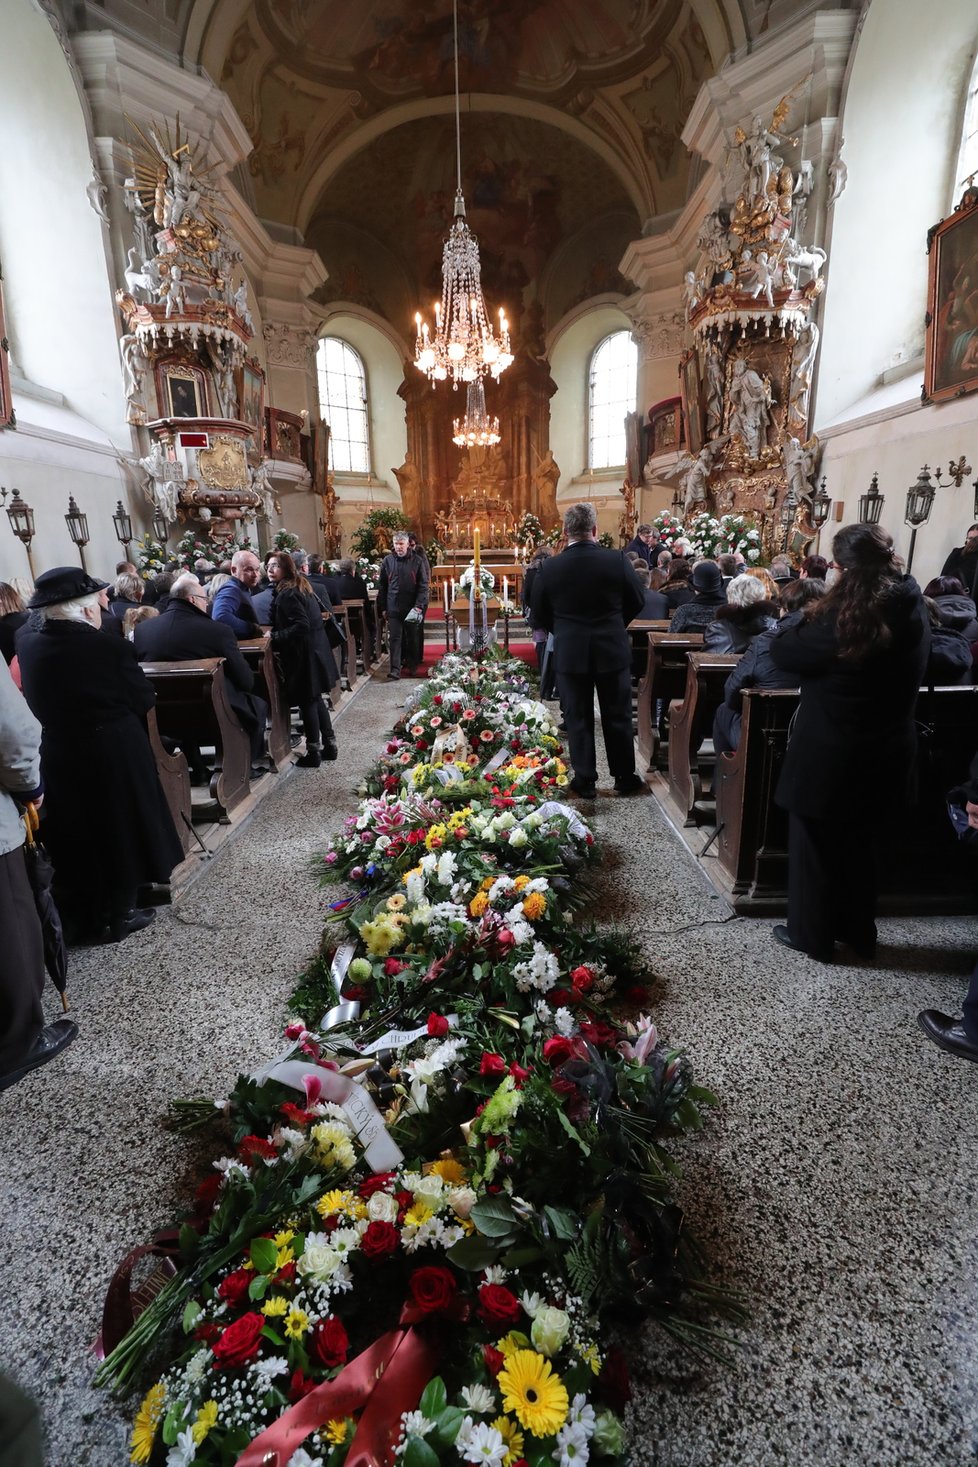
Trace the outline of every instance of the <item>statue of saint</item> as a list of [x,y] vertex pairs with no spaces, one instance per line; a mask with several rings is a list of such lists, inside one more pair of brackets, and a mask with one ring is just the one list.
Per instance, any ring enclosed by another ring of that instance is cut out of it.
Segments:
[[747,364],[746,359],[738,358],[734,365],[728,396],[731,408],[728,426],[730,433],[739,437],[744,444],[749,458],[757,461],[766,445],[766,431],[770,422],[773,399],[769,382]]
[[548,448],[545,454],[539,457],[533,471],[532,480],[534,511],[545,523],[556,516],[556,491],[560,476],[560,470],[554,458],[552,450]]
[[420,530],[422,503],[422,486],[420,473],[411,453],[406,451],[404,463],[398,468],[391,468],[400,488],[403,511],[416,529]]

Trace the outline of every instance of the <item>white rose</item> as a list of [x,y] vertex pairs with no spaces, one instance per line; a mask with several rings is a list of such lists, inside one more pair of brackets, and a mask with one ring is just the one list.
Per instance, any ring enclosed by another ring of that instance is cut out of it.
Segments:
[[525,846],[529,843],[529,838],[523,829],[517,827],[511,834],[509,843],[512,847],[517,848]]
[[457,1187],[448,1192],[448,1202],[453,1212],[462,1219],[468,1218],[477,1199],[477,1193],[470,1187]]
[[569,1316],[564,1311],[552,1306],[543,1306],[535,1313],[531,1327],[531,1339],[535,1348],[548,1357],[553,1356],[560,1348],[566,1339],[570,1325]]
[[367,1210],[368,1218],[372,1221],[379,1221],[392,1223],[396,1220],[398,1212],[398,1204],[395,1198],[387,1192],[377,1191],[372,1194],[367,1202]]
[[441,1205],[444,1194],[444,1183],[440,1177],[433,1173],[422,1177],[412,1189],[414,1197],[422,1201],[434,1211]]
[[498,830],[506,830],[512,828],[516,823],[516,817],[508,809],[495,819],[493,823]]
[[313,1240],[326,1237],[321,1234],[311,1234],[307,1237],[302,1257],[297,1262],[297,1269],[300,1274],[307,1276],[320,1283],[327,1283],[332,1277],[339,1263],[339,1257],[327,1243]]

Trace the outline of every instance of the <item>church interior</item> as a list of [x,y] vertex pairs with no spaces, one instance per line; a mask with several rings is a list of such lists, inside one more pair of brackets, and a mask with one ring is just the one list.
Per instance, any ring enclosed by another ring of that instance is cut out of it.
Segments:
[[[158,570],[168,558],[298,546],[329,560],[361,556],[364,524],[409,524],[432,557],[432,606],[444,606],[444,650],[457,578],[478,549],[515,596],[531,549],[575,502],[593,502],[604,543],[622,547],[640,524],[727,515],[755,528],[759,556],[829,554],[833,532],[856,521],[880,524],[921,586],[937,576],[978,515],[978,26],[974,0],[944,0],[935,10],[903,0],[329,0],[0,0],[0,581],[27,588],[48,569],[72,565],[110,582],[118,561]],[[925,1045],[913,1021],[929,1005],[955,1013],[977,950],[975,869],[962,857],[948,889],[888,906],[873,966],[821,967],[771,944],[764,903],[703,875],[722,847],[663,800],[601,801],[587,822],[604,854],[588,876],[586,916],[628,931],[654,981],[650,1012],[711,1093],[702,1126],[670,1139],[687,1222],[730,1306],[705,1345],[622,1313],[615,1332],[632,1374],[626,1457],[640,1467],[964,1466],[978,1454],[978,1211],[974,1068]],[[105,1291],[121,1259],[182,1215],[215,1150],[163,1123],[171,1100],[222,1096],[281,1047],[289,995],[315,955],[340,887],[320,880],[323,854],[360,797],[412,685],[379,680],[366,659],[333,711],[340,757],[316,775],[282,770],[272,790],[233,819],[154,924],[118,946],[73,951],[69,989],[80,1036],[60,1061],[0,1094],[10,1140],[2,1167],[8,1272],[0,1370],[38,1404],[50,1464],[232,1464],[186,1432],[132,1447],[135,1404],[93,1382]],[[476,293],[455,294],[453,310],[471,311],[470,347],[439,355],[450,231],[476,246]],[[528,1450],[463,1459],[496,1467],[571,1467],[566,1445],[545,1456]],[[240,1461],[343,1467],[338,1446]],[[421,1439],[406,1467],[437,1467],[437,1452]],[[113,860],[92,830],[92,859]]]

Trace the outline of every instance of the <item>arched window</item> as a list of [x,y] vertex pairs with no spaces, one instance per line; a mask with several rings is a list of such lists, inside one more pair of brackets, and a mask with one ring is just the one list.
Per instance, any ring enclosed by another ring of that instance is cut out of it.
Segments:
[[363,363],[359,355],[347,342],[335,337],[325,337],[320,340],[317,357],[320,408],[323,419],[330,425],[332,466],[336,471],[369,474],[370,466],[366,379]]
[[622,330],[607,337],[599,343],[592,356],[589,378],[589,436],[588,465],[592,469],[617,467],[626,464],[625,416],[635,411],[637,378],[637,349],[629,330]]
[[957,203],[961,193],[963,182],[969,176],[978,174],[978,59],[971,75],[965,108],[958,165],[953,183],[953,203]]

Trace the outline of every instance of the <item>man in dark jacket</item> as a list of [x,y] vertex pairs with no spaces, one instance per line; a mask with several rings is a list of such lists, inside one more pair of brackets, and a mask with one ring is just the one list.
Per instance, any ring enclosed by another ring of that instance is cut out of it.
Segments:
[[[378,590],[378,610],[387,616],[390,659],[389,680],[401,678],[402,653],[405,621],[410,614],[413,621],[422,619],[429,600],[429,580],[424,561],[409,550],[409,538],[406,532],[396,532],[393,538],[393,552],[385,556],[382,564]],[[409,676],[416,663],[412,662],[408,667]]]
[[646,788],[635,770],[631,704],[631,650],[626,627],[642,610],[645,595],[625,554],[603,548],[596,541],[596,516],[593,504],[583,503],[570,507],[563,516],[568,548],[541,565],[532,589],[532,613],[535,624],[555,633],[554,661],[574,773],[571,788],[584,798],[594,798],[597,780],[593,704],[597,692],[606,754],[617,794],[627,795]]
[[237,640],[247,640],[260,636],[262,630],[252,601],[251,590],[258,583],[261,567],[258,557],[250,550],[238,550],[231,560],[231,581],[222,585],[215,594],[211,614],[213,621],[229,626]]
[[[206,592],[195,576],[188,573],[177,578],[171,589],[169,607],[163,615],[138,623],[134,633],[134,647],[140,661],[192,661],[222,657],[230,705],[251,738],[252,766],[257,766],[264,757],[264,734],[267,708],[264,701],[253,695],[254,676],[230,628],[208,617]],[[265,771],[253,767],[256,776]]]
[[700,560],[693,568],[691,579],[694,594],[692,599],[681,605],[673,613],[669,630],[673,632],[702,632],[708,624],[715,620],[718,608],[727,604],[720,569],[716,562],[711,560]]
[[324,606],[341,606],[343,597],[336,582],[336,578],[325,573],[323,558],[317,554],[308,557],[308,569],[306,577],[314,593]]
[[659,549],[659,541],[655,538],[652,526],[648,524],[640,524],[637,528],[635,536],[624,548],[625,555],[632,553],[639,556],[647,566],[653,566]]
[[978,589],[978,524],[974,524],[968,529],[964,546],[953,549],[946,560],[941,572],[942,577],[953,577],[960,581],[966,593],[974,600]]

